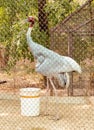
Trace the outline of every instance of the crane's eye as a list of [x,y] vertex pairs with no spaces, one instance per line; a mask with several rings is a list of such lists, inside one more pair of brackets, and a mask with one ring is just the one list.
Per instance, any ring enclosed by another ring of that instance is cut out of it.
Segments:
[[34,22],[36,20],[31,16],[28,17],[28,22]]

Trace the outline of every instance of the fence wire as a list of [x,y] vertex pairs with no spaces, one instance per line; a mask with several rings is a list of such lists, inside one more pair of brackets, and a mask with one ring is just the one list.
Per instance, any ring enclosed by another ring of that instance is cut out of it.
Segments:
[[[93,84],[94,83],[90,83],[93,81],[93,77],[92,77],[94,72],[93,62],[94,54],[93,55],[94,49],[94,25],[93,27],[94,22],[93,17],[94,17],[92,12],[93,10],[92,3],[91,1],[87,1],[83,6],[70,15],[62,22],[55,27],[51,30],[51,44],[52,42],[51,47],[52,48],[55,50],[58,50],[59,53],[63,55],[68,55],[78,61],[82,67],[83,72],[81,76],[79,77],[78,75],[78,82],[81,82],[80,80],[82,79],[82,80],[84,79],[88,87],[89,85],[90,87],[92,86],[87,83]],[[84,78],[85,73],[87,76],[87,78]],[[81,86],[83,86],[85,87],[86,85],[85,86],[82,84],[84,84],[83,81]],[[75,75],[74,78],[75,80]],[[75,91],[74,94],[75,96]],[[92,81],[91,80],[92,78]],[[75,90],[75,87],[74,88]]]
[[[0,130],[94,130],[94,80],[94,12],[94,1],[90,0],[86,1],[83,5],[79,7],[72,12],[68,14],[65,13],[68,11],[58,9],[61,7],[65,8],[65,4],[67,4],[68,8],[71,9],[71,1],[66,0],[64,5],[63,1],[45,0],[41,0],[35,1],[31,0],[10,0],[12,1],[1,0],[0,9],[0,47]],[[32,54],[29,50],[26,39],[26,34],[28,26],[27,23],[23,24],[25,19],[31,14],[36,17],[35,29],[33,30],[32,37],[34,41],[64,56],[68,56],[72,58],[77,61],[80,65],[82,69],[82,74],[78,74],[75,72],[70,73],[70,84],[69,88],[62,88],[59,84],[56,79],[52,80],[55,85],[57,90],[54,92],[52,88],[53,84],[49,82],[50,89],[46,94],[47,82],[45,85],[44,80],[45,78],[40,74],[35,72],[35,61]],[[62,16],[61,10],[64,14]],[[56,17],[58,13],[58,18]],[[42,89],[40,90],[36,88]]]

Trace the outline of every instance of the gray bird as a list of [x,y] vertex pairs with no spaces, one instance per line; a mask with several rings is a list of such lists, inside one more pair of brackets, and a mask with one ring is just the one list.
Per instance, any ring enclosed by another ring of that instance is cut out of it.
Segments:
[[[32,40],[31,34],[35,21],[34,17],[30,16],[29,16],[27,20],[30,24],[30,26],[29,27],[26,36],[27,34],[27,42],[34,57],[34,59],[36,59],[35,71],[45,76],[47,76],[47,80],[48,78],[54,90],[55,95],[57,95],[56,88],[54,84],[52,79],[53,77],[56,78],[61,86],[64,86],[65,83],[67,88],[68,86],[69,88],[69,76],[68,72],[72,72],[75,71],[79,73],[81,73],[81,68],[77,62],[71,58],[67,56],[64,56],[60,55],[57,53],[49,49],[48,49],[37,43]],[[49,85],[47,85],[47,92],[49,89]]]

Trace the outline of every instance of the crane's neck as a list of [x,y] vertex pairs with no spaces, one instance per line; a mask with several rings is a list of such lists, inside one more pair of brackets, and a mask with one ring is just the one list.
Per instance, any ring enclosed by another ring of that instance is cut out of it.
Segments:
[[33,48],[35,44],[32,39],[31,34],[33,27],[29,27],[27,33],[27,42],[30,48],[33,49]]
[[34,57],[36,57],[37,53],[38,48],[39,50],[39,45],[32,40],[31,34],[33,27],[30,26],[28,29],[27,34],[27,42],[30,49]]
[[27,33],[27,41],[29,45],[29,40],[31,40],[31,32],[33,27],[29,27]]

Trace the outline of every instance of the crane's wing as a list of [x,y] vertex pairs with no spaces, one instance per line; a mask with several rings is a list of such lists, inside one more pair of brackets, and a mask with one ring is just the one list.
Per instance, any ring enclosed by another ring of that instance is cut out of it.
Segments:
[[[29,28],[27,32],[27,41],[31,51],[35,58],[38,59],[38,63],[36,67],[36,71],[42,74],[47,76],[59,73],[66,72],[76,71],[80,73],[81,73],[81,69],[79,65],[72,59],[68,57],[61,56],[58,54],[38,44],[34,42],[33,41],[30,35],[32,30],[32,28]],[[40,54],[40,58],[39,56]]]
[[65,60],[63,61],[67,61],[63,63],[65,63],[65,67],[69,66],[68,67],[68,69],[72,70],[70,71],[75,71],[79,73],[83,72],[81,70],[81,69],[80,65],[73,59],[69,57],[65,56],[63,56],[61,57]]
[[79,73],[81,73],[81,68],[77,62],[71,58],[70,57],[62,56],[59,55],[54,53],[55,54],[48,56],[50,57],[45,57],[45,59],[43,63],[39,65],[37,69],[36,67],[36,71],[46,76],[50,76],[49,77],[54,75],[58,73],[68,72],[77,71]]

